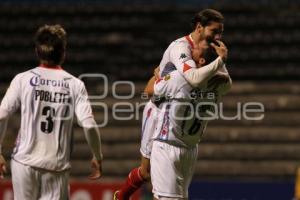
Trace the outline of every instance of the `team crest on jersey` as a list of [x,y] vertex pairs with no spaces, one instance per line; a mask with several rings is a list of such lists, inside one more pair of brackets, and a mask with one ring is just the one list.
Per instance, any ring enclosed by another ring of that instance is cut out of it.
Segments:
[[180,55],[180,59],[183,59],[187,57],[185,53],[183,53]]
[[164,78],[165,81],[167,81],[171,78],[170,74],[167,74]]

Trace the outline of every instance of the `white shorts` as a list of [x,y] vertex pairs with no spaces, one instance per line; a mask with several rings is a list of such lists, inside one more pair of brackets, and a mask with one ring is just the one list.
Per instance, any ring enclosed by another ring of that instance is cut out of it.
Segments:
[[143,157],[150,159],[152,147],[153,138],[153,134],[154,134],[157,122],[157,115],[158,109],[155,104],[150,101],[145,105],[145,107],[143,111],[142,128],[141,141],[141,146],[140,151]]
[[150,161],[151,165],[151,178],[153,189],[153,195],[159,199],[162,198],[188,198],[188,189],[191,182],[194,171],[195,165],[197,160],[198,150],[198,144],[193,148],[189,149],[182,147],[178,147],[162,142],[154,140],[153,143],[152,152]]
[[14,196],[14,200],[67,200],[69,195],[68,194],[68,185],[69,173],[68,171],[60,172],[52,172],[41,169],[37,169],[27,165],[24,165],[12,159],[11,161],[12,181]]

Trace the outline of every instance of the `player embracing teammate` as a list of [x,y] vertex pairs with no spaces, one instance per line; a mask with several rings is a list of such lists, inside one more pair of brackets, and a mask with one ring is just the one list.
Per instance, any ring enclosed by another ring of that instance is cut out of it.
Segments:
[[[225,65],[227,57],[227,47],[220,41],[223,30],[223,16],[217,10],[205,9],[196,14],[192,22],[193,32],[172,42],[166,50],[161,61],[155,77],[147,86],[146,91],[154,91],[154,96],[145,107],[143,114],[141,150],[142,157],[141,166],[132,170],[123,186],[115,194],[114,199],[127,200],[142,184],[150,179],[150,173],[153,187],[154,199],[188,199],[188,188],[191,181],[198,152],[198,145],[207,123],[207,111],[213,111],[214,105],[229,89],[231,85],[231,80]],[[80,125],[84,127],[86,138],[94,156],[92,162],[94,170],[90,178],[95,179],[101,177],[101,162],[102,158],[100,136],[94,119],[84,83],[65,71],[61,67],[65,57],[66,43],[66,34],[63,28],[58,25],[51,26],[45,25],[39,29],[36,35],[36,51],[40,62],[39,66],[23,73],[18,74],[13,80],[2,101],[0,108],[0,176],[6,171],[5,160],[1,154],[1,145],[9,116],[20,108],[22,116],[21,125],[11,162],[13,187],[15,200],[40,199],[56,199],[61,200],[68,199],[68,181],[70,165],[69,161],[71,149],[70,141],[74,113],[77,117]]]
[[[188,199],[188,188],[192,177],[194,166],[196,162],[198,144],[208,122],[202,119],[209,108],[206,106],[198,106],[200,102],[211,101],[210,103],[216,103],[222,95],[228,91],[231,85],[231,80],[229,75],[225,66],[225,62],[227,58],[227,47],[220,41],[223,30],[223,24],[224,18],[220,12],[212,9],[205,9],[196,14],[192,21],[193,32],[186,36],[178,39],[171,43],[165,52],[159,66],[159,74],[154,87],[154,97],[145,107],[143,116],[141,149],[142,159],[141,166],[132,170],[123,186],[115,194],[114,199],[125,200],[129,198],[141,185],[149,179],[149,174],[151,170],[151,179],[155,199]],[[213,59],[212,47],[217,57]]]

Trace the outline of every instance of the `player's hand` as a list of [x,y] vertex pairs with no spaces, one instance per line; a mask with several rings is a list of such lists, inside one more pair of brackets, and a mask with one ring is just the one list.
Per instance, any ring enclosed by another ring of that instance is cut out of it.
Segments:
[[224,43],[223,42],[219,40],[215,40],[215,42],[218,44],[212,43],[209,44],[215,49],[215,50],[218,55],[222,58],[224,62],[227,60],[228,54],[228,50]]
[[90,175],[88,177],[89,179],[94,180],[99,179],[101,177],[102,173],[102,161],[100,160],[98,160],[94,158],[91,161],[91,165],[92,171]]
[[4,173],[8,172],[7,171],[6,164],[6,162],[3,156],[0,154],[0,179],[3,179],[4,177]]
[[208,85],[206,86],[212,90],[216,90],[221,84],[224,84],[228,82],[229,80],[229,75],[224,73],[218,72],[212,77],[212,78],[208,80]]
[[155,68],[154,72],[155,80],[158,80],[160,78],[159,73],[159,66]]

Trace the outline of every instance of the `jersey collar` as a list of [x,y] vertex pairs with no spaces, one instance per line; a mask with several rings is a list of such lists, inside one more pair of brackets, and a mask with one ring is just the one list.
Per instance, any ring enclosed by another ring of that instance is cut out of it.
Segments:
[[186,36],[185,37],[187,41],[188,41],[192,48],[194,48],[194,44],[193,40],[191,36],[191,34]]
[[58,65],[56,66],[50,66],[46,64],[40,64],[39,67],[50,69],[58,70],[62,70],[62,67]]

